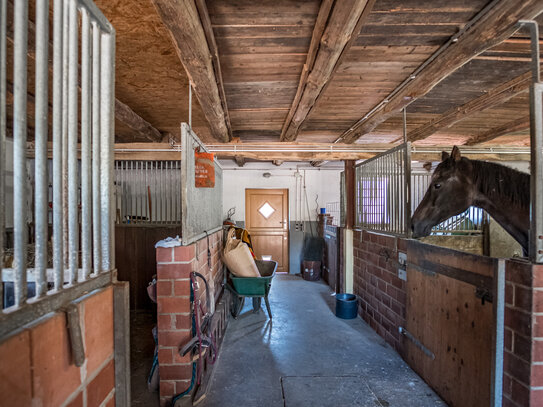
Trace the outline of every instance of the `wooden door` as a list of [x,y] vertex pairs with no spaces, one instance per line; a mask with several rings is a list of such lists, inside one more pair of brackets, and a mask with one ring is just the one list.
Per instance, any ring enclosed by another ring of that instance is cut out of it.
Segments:
[[256,257],[261,259],[271,255],[271,259],[278,262],[277,272],[288,272],[289,261],[288,250],[289,245],[288,238],[289,227],[288,222],[288,189],[246,189],[246,228],[250,233]]
[[456,251],[426,244],[413,240],[407,240],[407,287],[406,330],[434,355],[425,354],[413,341],[406,339],[404,358],[409,364],[443,399],[449,406],[476,407],[490,405],[491,393],[492,349],[494,326],[493,304],[487,301],[483,303],[475,294],[476,287],[464,281],[470,281],[479,285],[491,286],[493,273],[497,266],[496,259]]

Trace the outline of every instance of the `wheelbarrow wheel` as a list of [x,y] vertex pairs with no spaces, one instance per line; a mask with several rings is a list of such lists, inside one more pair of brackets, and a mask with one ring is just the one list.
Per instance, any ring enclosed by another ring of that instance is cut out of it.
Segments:
[[241,297],[236,295],[232,295],[232,300],[231,313],[235,320],[238,317],[244,305],[244,303],[245,297]]

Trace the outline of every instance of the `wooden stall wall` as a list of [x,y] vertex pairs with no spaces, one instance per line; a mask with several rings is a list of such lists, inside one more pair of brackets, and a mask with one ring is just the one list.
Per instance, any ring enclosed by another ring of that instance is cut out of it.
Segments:
[[130,310],[153,310],[154,303],[149,299],[146,288],[156,272],[155,243],[167,237],[174,237],[181,234],[181,226],[156,226],[116,225],[115,230],[115,249],[116,263],[118,270],[118,281],[130,281]]
[[323,278],[333,291],[338,292],[339,286],[338,284],[339,280],[339,257],[340,259],[338,235],[340,230],[338,227],[330,225],[324,225],[324,240],[325,244],[324,251]]
[[[435,356],[431,358],[410,340],[405,341],[404,357],[415,371],[429,383],[432,387],[450,406],[490,406],[494,324],[493,304],[476,296],[476,287],[488,287],[491,292],[494,273],[497,268],[497,259],[475,255],[409,240],[407,244],[408,265],[407,270],[407,315],[406,330]],[[470,280],[469,284],[459,279]]]

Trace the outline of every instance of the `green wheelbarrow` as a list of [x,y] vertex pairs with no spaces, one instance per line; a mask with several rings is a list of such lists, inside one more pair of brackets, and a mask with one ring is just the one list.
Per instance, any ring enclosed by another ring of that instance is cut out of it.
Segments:
[[244,303],[246,297],[252,297],[253,301],[253,312],[257,314],[260,310],[262,297],[264,298],[269,318],[271,319],[272,315],[268,298],[272,280],[275,274],[277,267],[277,261],[270,261],[256,260],[256,265],[260,273],[261,277],[237,277],[229,272],[229,281],[225,287],[232,292],[232,303],[231,312],[234,318],[238,317],[243,307]]

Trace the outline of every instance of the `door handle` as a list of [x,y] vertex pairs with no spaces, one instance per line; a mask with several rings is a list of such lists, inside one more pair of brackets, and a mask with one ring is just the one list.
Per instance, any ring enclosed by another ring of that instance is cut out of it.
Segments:
[[280,224],[284,224],[288,222],[285,221],[279,221]]

